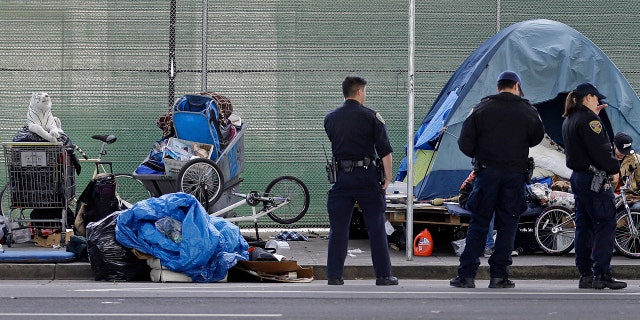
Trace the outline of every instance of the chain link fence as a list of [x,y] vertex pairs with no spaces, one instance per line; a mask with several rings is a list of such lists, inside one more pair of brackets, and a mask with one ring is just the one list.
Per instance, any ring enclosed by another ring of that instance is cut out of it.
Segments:
[[[132,172],[147,156],[153,143],[162,137],[155,120],[166,112],[175,99],[185,94],[200,92],[203,79],[202,66],[206,65],[206,89],[231,98],[235,111],[249,127],[245,137],[245,168],[241,191],[263,191],[269,181],[281,175],[294,175],[303,180],[312,192],[309,214],[294,227],[327,227],[326,195],[329,185],[325,176],[323,147],[331,149],[321,124],[324,115],[342,102],[340,83],[347,74],[359,74],[368,80],[368,105],[382,114],[386,121],[394,150],[394,172],[403,156],[407,133],[408,1],[374,0],[348,2],[291,0],[209,1],[206,9],[207,57],[203,64],[203,1],[115,0],[5,0],[0,3],[0,83],[0,141],[8,141],[24,125],[31,92],[47,91],[53,100],[53,114],[61,119],[63,128],[72,140],[91,155],[97,155],[99,145],[90,135],[112,133],[118,135],[118,142],[110,146],[107,158],[114,162],[115,172]],[[415,118],[417,128],[443,86],[465,58],[499,29],[523,20],[545,18],[565,23],[587,36],[611,58],[634,88],[640,87],[640,76],[635,67],[640,52],[636,45],[640,32],[640,10],[634,0],[549,1],[501,0],[433,0],[416,3]],[[88,182],[90,167],[77,179],[80,190]],[[269,219],[259,221],[261,225],[270,225]]]

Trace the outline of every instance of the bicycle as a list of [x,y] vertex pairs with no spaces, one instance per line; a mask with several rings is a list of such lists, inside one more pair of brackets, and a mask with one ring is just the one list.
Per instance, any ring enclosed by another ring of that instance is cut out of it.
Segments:
[[[574,248],[575,226],[575,213],[571,209],[557,206],[553,206],[545,209],[536,220],[534,228],[535,236],[537,242],[542,250],[548,254],[555,255],[562,255],[568,253]],[[624,184],[620,189],[620,194],[616,195],[616,231],[614,243],[615,249],[621,254],[630,258],[640,258],[640,212],[631,210],[626,200],[626,193],[629,189],[630,179],[626,179]]]
[[[116,192],[121,200],[124,202],[125,206],[129,207],[133,204],[144,199],[148,199],[151,195],[142,182],[131,174],[127,173],[114,173],[116,180]],[[78,161],[81,163],[95,163],[95,167],[92,175],[92,179],[96,178],[101,173],[112,173],[112,163],[103,161],[103,157],[107,155],[106,146],[114,143],[117,141],[117,137],[112,134],[107,135],[93,135],[91,138],[102,142],[97,158],[90,158],[75,144],[75,149],[83,157]],[[105,167],[109,165],[109,170]],[[78,201],[75,197],[74,200]]]
[[[0,215],[9,218],[6,239],[7,246],[11,247],[14,239],[12,229],[41,228],[60,228],[63,234],[60,244],[64,244],[65,238],[64,234],[69,226],[73,225],[73,218],[78,200],[75,193],[76,189],[76,178],[70,158],[61,143],[37,143],[24,142],[20,143],[4,143],[5,159],[8,171],[7,176],[8,180],[0,192]],[[117,192],[124,206],[130,207],[132,203],[148,198],[150,195],[141,182],[131,174],[123,173],[116,173]],[[107,153],[106,146],[117,141],[116,135],[93,135],[92,138],[102,142],[99,153],[97,158],[89,158],[77,145],[73,146],[74,150],[79,152],[82,157],[78,162],[83,163],[95,163],[92,179],[101,173],[112,172],[112,163],[101,161]],[[34,209],[56,209],[61,208],[62,213],[59,218],[34,219],[30,216]],[[21,177],[33,180],[27,185],[22,185]],[[14,210],[20,211],[14,219]],[[13,228],[12,223],[17,223],[18,228]],[[44,197],[38,193],[45,193]],[[106,166],[110,166],[108,172]],[[23,153],[27,154],[26,158]]]

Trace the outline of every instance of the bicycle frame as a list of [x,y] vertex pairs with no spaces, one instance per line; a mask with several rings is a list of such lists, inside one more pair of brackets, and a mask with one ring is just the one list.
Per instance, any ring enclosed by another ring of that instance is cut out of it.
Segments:
[[[290,199],[282,197],[266,197],[260,196],[257,192],[253,191],[248,194],[232,193],[235,196],[243,198],[243,199],[222,209],[210,214],[210,216],[219,216],[234,209],[247,204],[252,207],[252,214],[245,216],[224,218],[229,222],[252,221],[256,223],[258,219],[289,203]],[[255,207],[260,203],[265,204],[264,208],[258,212]],[[273,205],[274,201],[282,201],[280,204]]]

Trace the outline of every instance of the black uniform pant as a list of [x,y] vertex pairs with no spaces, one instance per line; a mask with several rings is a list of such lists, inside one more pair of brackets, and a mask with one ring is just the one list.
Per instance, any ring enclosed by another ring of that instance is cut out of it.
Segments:
[[490,277],[495,278],[508,278],[509,274],[508,266],[512,264],[511,252],[513,251],[515,237],[520,216],[526,208],[525,196],[525,174],[492,167],[488,167],[476,173],[473,188],[467,203],[467,208],[472,212],[464,250],[460,257],[460,264],[458,270],[458,275],[467,278],[475,278],[480,264],[479,257],[483,254],[491,220],[495,212],[494,224],[497,234],[493,253],[488,261],[490,268]]
[[386,205],[385,194],[377,180],[376,167],[358,167],[347,173],[339,169],[337,176],[337,181],[329,192],[327,204],[330,226],[327,263],[327,277],[333,279],[343,278],[344,264],[347,254],[350,223],[355,203],[357,202],[362,211],[370,242],[371,256],[376,277],[391,276],[391,266],[388,248],[388,243],[385,228],[385,215]]
[[599,193],[590,190],[591,181],[593,176],[593,172],[574,171],[570,178],[571,186],[575,199],[575,212],[576,228],[574,241],[576,257],[575,262],[580,274],[588,274],[592,272],[596,275],[611,273],[611,263],[616,227],[616,211],[614,194],[611,188],[607,190],[601,189]]

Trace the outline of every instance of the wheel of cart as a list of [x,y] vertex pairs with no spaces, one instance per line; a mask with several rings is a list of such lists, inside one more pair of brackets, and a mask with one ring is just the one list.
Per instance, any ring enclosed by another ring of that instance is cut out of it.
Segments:
[[214,161],[202,158],[197,158],[189,161],[182,167],[178,175],[177,182],[181,191],[192,195],[208,210],[208,206],[214,203],[220,198],[222,189],[224,182],[222,171]]
[[574,245],[575,229],[574,212],[566,207],[556,206],[551,206],[544,209],[535,221],[534,228],[534,232],[536,240],[542,250],[546,253],[552,255],[562,255],[568,253],[573,249]]

